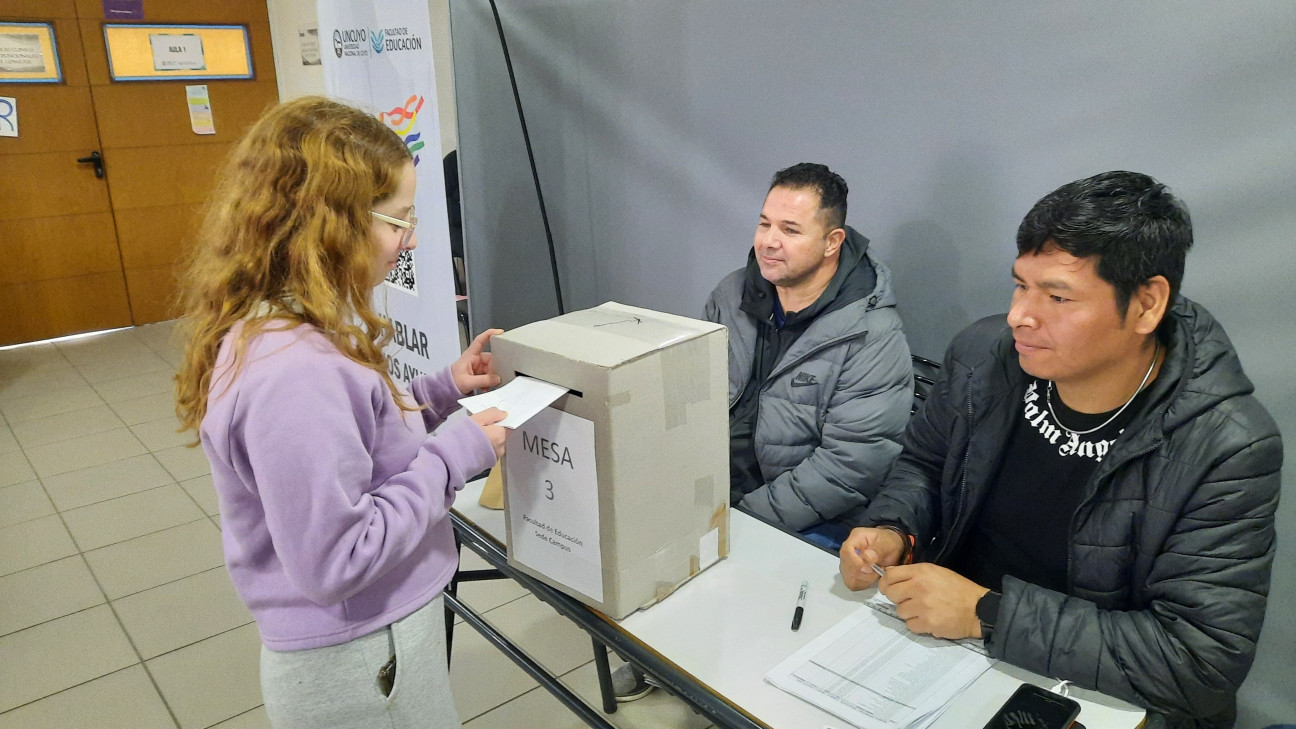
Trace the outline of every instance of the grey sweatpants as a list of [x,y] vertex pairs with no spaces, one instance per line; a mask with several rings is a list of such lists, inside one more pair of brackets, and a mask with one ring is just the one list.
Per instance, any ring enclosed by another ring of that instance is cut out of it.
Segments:
[[[261,682],[265,708],[274,729],[459,729],[460,725],[451,694],[446,659],[443,597],[439,595],[426,606],[387,627],[340,645],[292,652],[277,652],[261,647]],[[379,670],[396,655],[396,676],[390,696],[383,697],[378,681]]]

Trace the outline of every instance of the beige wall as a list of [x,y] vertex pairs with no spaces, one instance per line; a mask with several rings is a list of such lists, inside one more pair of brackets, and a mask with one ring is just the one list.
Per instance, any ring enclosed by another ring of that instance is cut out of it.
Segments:
[[[302,66],[298,29],[317,26],[316,0],[267,0],[280,98],[284,100],[310,94],[321,94],[325,91],[321,66]],[[428,0],[437,91],[437,98],[442,154],[458,147],[455,112],[448,0]],[[328,39],[321,39],[321,50],[326,53],[329,48]]]

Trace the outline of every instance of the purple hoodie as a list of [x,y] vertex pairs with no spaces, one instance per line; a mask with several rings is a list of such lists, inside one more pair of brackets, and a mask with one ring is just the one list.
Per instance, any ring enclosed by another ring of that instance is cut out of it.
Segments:
[[215,366],[201,437],[219,499],[226,566],[236,589],[256,619],[264,645],[275,651],[292,651],[339,644],[381,628],[417,610],[439,594],[458,566],[448,511],[465,479],[491,466],[497,460],[484,431],[469,419],[457,420],[432,437],[427,434],[457,408],[458,391],[448,370],[414,379],[410,387],[416,402],[431,406],[420,414],[400,411],[380,374],[345,357],[312,326],[263,331],[247,343],[239,371],[231,383],[228,376],[240,323],[224,338]]

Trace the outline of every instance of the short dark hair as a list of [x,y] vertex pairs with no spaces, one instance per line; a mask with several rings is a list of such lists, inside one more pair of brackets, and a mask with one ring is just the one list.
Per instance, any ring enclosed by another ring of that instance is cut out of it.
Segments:
[[1159,274],[1169,281],[1171,301],[1177,294],[1184,275],[1186,255],[1193,242],[1191,220],[1186,206],[1170,192],[1167,186],[1144,174],[1125,171],[1110,171],[1063,185],[1039,200],[1021,222],[1017,235],[1018,256],[1038,253],[1051,243],[1077,258],[1098,257],[1097,274],[1115,287],[1117,307],[1123,317],[1127,311],[1130,299],[1138,287]]
[[842,177],[833,172],[825,165],[814,163],[800,163],[776,172],[769,186],[769,190],[780,187],[798,190],[813,189],[819,194],[819,210],[828,231],[844,227],[847,211],[848,186]]

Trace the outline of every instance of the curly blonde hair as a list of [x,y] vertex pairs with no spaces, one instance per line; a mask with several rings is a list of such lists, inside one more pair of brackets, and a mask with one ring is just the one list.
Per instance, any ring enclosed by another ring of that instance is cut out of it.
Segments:
[[403,171],[413,158],[401,138],[373,115],[321,97],[303,97],[273,106],[247,132],[223,165],[180,290],[180,334],[184,342],[184,359],[175,378],[177,410],[182,428],[197,433],[206,411],[213,370],[223,338],[238,321],[247,320],[235,345],[234,372],[238,369],[246,342],[273,321],[314,326],[350,359],[380,373],[402,409],[409,409],[388,372],[382,349],[393,337],[393,327],[375,312],[370,301],[376,278],[370,209],[394,193]]

